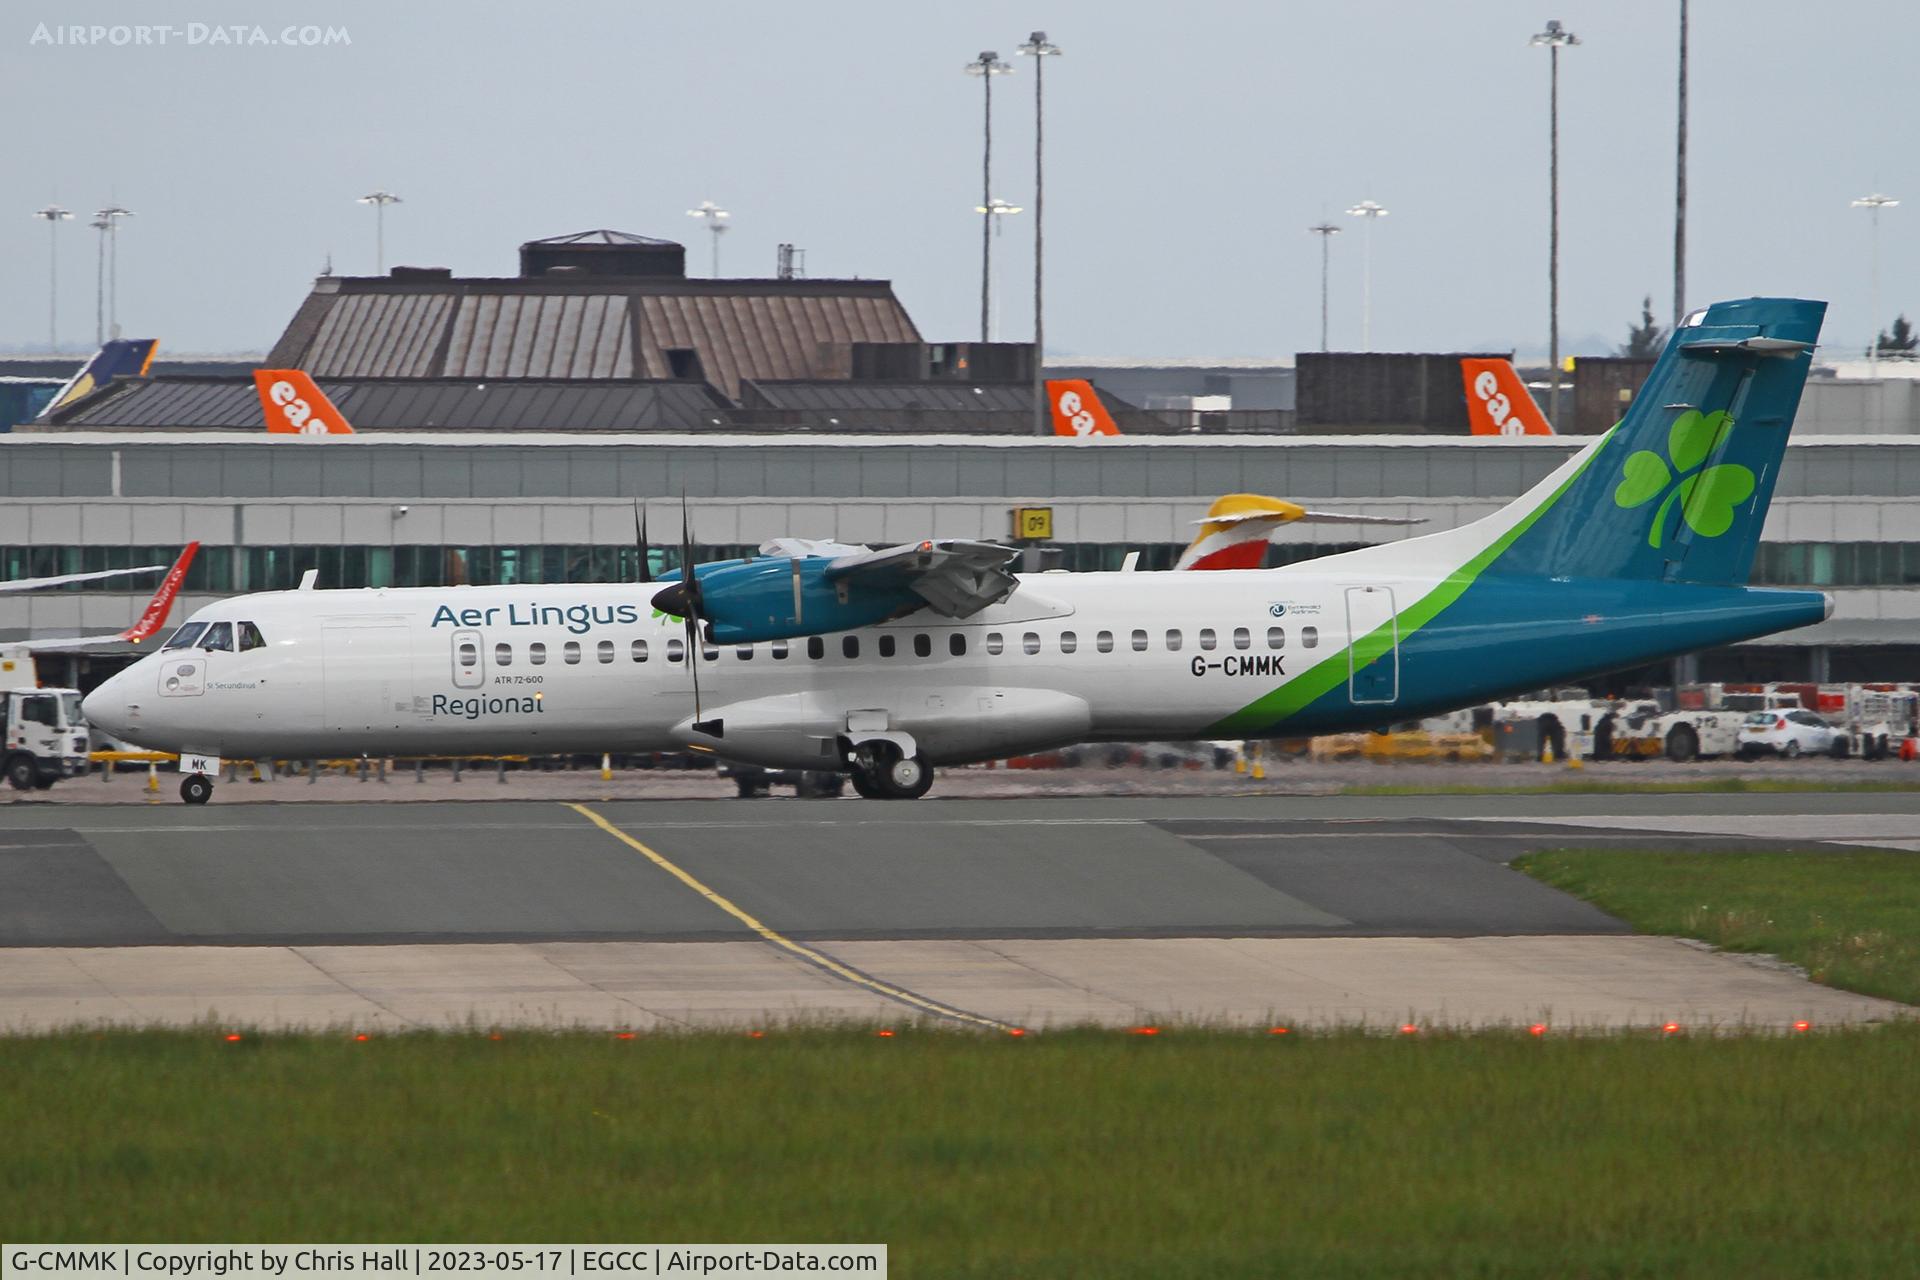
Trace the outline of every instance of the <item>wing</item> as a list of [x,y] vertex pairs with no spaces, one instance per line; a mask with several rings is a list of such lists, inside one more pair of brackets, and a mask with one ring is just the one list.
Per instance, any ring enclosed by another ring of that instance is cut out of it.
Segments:
[[0,592],[18,592],[52,588],[74,583],[105,579],[114,577],[163,572],[167,569],[167,565],[152,565],[140,567],[33,578],[17,579],[0,582]]
[[122,644],[139,644],[152,637],[164,625],[200,545],[197,540],[186,546],[147,605],[141,616],[132,626],[115,634],[63,638],[28,642],[28,648],[38,651],[89,649]]
[[871,550],[867,546],[841,543],[828,539],[814,539],[794,537],[777,537],[762,543],[758,549],[761,555],[792,559],[796,558],[803,559],[817,557],[835,558],[857,555]]
[[824,570],[827,581],[850,588],[906,589],[926,602],[927,606],[945,617],[966,617],[1011,596],[1020,584],[1009,567],[1019,557],[1019,550],[995,544],[962,540],[928,540],[842,556],[831,561]]
[[1234,526],[1259,521],[1277,524],[1303,522],[1408,525],[1426,523],[1426,519],[1378,516],[1355,513],[1345,513],[1302,510],[1298,516],[1280,512],[1252,511],[1209,516],[1189,522],[1196,525],[1211,525]]

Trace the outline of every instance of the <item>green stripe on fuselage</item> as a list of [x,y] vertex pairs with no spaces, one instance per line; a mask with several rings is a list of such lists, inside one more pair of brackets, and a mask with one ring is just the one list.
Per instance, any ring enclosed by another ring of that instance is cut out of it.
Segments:
[[1205,730],[1203,737],[1230,737],[1268,733],[1280,722],[1340,686],[1349,676],[1349,651],[1354,672],[1387,653],[1400,640],[1415,633],[1461,597],[1498,557],[1552,508],[1606,448],[1605,437],[1599,448],[1536,508],[1475,557],[1455,571],[1413,605],[1397,613],[1395,618]]

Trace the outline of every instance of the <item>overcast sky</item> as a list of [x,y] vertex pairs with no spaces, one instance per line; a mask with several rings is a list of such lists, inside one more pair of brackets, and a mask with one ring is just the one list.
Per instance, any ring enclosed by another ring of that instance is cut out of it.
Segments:
[[[1646,293],[1663,320],[1670,309],[1677,0],[1291,3],[790,3],[660,4],[610,0],[514,7],[383,0],[147,0],[137,3],[12,0],[0,36],[8,205],[0,226],[0,346],[46,344],[47,227],[27,215],[51,199],[82,215],[60,228],[62,343],[92,340],[95,244],[85,216],[113,199],[137,212],[121,232],[121,324],[172,352],[262,351],[276,338],[328,256],[343,275],[371,270],[374,215],[353,198],[383,186],[406,200],[387,214],[388,260],[476,275],[512,275],[521,240],[602,226],[679,239],[704,273],[706,241],[686,210],[709,196],[734,212],[722,274],[771,276],[778,242],[804,247],[809,274],[888,277],[929,340],[973,337],[978,325],[981,84],[961,67],[984,48],[1016,63],[995,85],[996,195],[1032,209],[1033,66],[1013,50],[1037,26],[1066,51],[1047,65],[1047,338],[1054,355],[1267,356],[1318,347],[1319,241],[1305,229],[1325,216],[1350,227],[1333,242],[1332,345],[1360,348],[1362,232],[1342,210],[1369,197],[1392,211],[1373,230],[1372,332],[1375,349],[1545,348],[1548,54],[1527,39],[1556,15],[1585,42],[1561,55],[1562,331],[1568,350],[1594,352],[1621,340]],[[1688,302],[1771,292],[1830,299],[1828,342],[1864,347],[1875,324],[1920,311],[1920,207],[1912,69],[1920,63],[1920,5],[1911,0],[1694,0]],[[1003,337],[1031,336],[1031,212],[1010,218],[1000,242]],[[189,43],[193,23],[344,28],[347,46],[263,47]],[[176,26],[165,46],[42,45],[34,35],[75,21]],[[1877,189],[1911,201],[1881,216],[1881,316],[1871,316],[1868,216],[1848,201]]]

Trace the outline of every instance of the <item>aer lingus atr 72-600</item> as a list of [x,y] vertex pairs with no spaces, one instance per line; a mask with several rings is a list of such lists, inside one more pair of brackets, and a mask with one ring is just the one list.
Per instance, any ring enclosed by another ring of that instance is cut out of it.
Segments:
[[912,799],[928,790],[934,767],[1092,740],[1263,737],[1369,727],[1816,622],[1832,607],[1824,593],[1745,587],[1825,308],[1814,301],[1751,299],[1717,304],[1686,319],[1623,420],[1502,511],[1456,529],[1264,571],[1014,575],[1011,551],[983,543],[927,542],[880,550],[794,542],[754,559],[697,566],[690,583],[296,591],[238,597],[202,609],[159,651],[113,677],[86,700],[87,717],[119,737],[182,753],[183,796],[204,802],[219,756],[694,750],[767,766],[846,770],[863,796]]

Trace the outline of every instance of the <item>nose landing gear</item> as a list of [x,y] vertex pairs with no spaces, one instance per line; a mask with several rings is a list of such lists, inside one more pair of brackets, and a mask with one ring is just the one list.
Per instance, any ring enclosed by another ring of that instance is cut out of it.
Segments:
[[180,787],[181,798],[186,803],[192,805],[204,805],[210,799],[213,789],[212,781],[202,773],[190,773],[182,779]]

